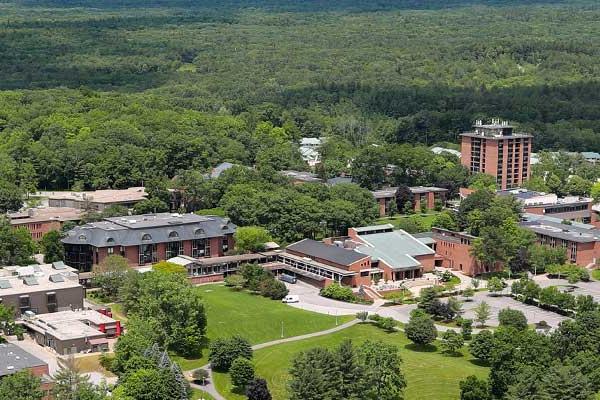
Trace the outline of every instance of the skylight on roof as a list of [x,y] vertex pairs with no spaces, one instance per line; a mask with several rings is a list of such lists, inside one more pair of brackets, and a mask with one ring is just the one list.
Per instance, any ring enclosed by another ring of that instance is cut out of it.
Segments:
[[58,283],[65,282],[64,276],[60,274],[54,274],[49,277],[50,281],[54,283]]
[[32,276],[26,276],[28,277],[24,277],[23,281],[26,285],[30,286],[34,286],[39,284],[36,278]]
[[9,281],[7,280],[0,280],[0,289],[7,289],[12,288],[12,287]]

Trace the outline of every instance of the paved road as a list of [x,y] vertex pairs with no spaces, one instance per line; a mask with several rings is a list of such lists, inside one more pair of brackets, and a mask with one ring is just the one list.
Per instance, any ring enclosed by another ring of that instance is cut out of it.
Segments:
[[[346,323],[330,329],[297,336],[276,340],[252,346],[253,351],[285,343],[298,341],[321,336],[326,335],[340,331],[357,324],[360,321],[356,319]],[[209,372],[209,378],[206,385],[198,385],[191,382],[191,387],[203,390],[211,395],[217,400],[227,400],[219,394],[214,385],[212,371],[209,364],[208,364],[200,368]],[[191,371],[187,371],[189,377]]]

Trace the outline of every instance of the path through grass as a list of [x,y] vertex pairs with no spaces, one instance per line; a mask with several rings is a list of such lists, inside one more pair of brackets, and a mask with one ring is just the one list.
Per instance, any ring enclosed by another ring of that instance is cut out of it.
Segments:
[[[330,335],[280,345],[256,351],[254,358],[257,375],[266,379],[274,400],[282,400],[287,399],[286,388],[288,378],[287,371],[295,354],[303,350],[318,346],[333,347],[339,344],[343,340],[350,337],[357,345],[367,339],[380,340],[397,345],[400,349],[402,360],[402,370],[406,378],[408,385],[405,391],[405,400],[456,400],[459,396],[459,382],[469,375],[475,375],[481,377],[487,376],[488,369],[479,365],[463,348],[462,356],[458,357],[449,356],[441,353],[432,346],[428,351],[416,351],[407,338],[401,333],[386,333],[370,325],[360,324]],[[213,378],[220,393],[230,400],[241,400],[246,397],[231,392],[231,384],[228,374],[222,374],[216,373]]]

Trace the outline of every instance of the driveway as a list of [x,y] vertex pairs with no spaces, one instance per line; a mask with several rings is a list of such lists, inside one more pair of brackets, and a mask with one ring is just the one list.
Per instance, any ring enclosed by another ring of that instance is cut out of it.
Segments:
[[319,295],[319,288],[298,280],[296,284],[290,284],[286,283],[290,295],[298,295],[300,302],[288,304],[293,307],[324,314],[335,315],[353,315],[360,311],[365,311],[376,312],[378,305],[364,305],[347,303],[326,298]]

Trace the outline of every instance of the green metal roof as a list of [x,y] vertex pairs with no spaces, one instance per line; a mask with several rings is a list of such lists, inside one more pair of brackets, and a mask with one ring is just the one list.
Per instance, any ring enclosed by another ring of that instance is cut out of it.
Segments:
[[416,238],[401,229],[396,231],[363,235],[359,238],[366,243],[356,249],[362,253],[369,254],[373,260],[379,260],[384,262],[389,265],[392,269],[406,269],[418,267],[422,264],[413,257],[424,255],[431,255],[435,254],[434,250],[424,244]]

